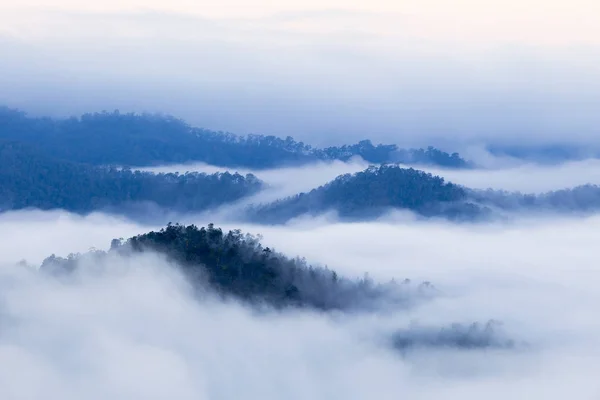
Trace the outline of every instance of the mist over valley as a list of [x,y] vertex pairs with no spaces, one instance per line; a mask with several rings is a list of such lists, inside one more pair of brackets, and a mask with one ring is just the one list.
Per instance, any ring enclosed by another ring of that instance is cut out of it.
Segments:
[[596,370],[600,357],[598,233],[600,229],[600,36],[597,0],[543,2],[536,0],[492,2],[424,0],[419,2],[373,0],[269,1],[106,0],[100,4],[70,0],[0,1],[0,245],[0,399],[13,400],[62,399],[121,400],[341,399],[598,399],[600,391]]

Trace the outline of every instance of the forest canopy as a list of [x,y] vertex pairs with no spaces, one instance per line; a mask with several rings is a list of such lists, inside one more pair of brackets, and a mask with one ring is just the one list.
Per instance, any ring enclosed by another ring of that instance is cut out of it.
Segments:
[[439,216],[472,219],[484,211],[468,201],[467,191],[460,186],[447,182],[443,178],[412,168],[403,168],[396,165],[370,166],[366,171],[342,175],[329,183],[307,193],[303,193],[264,205],[253,206],[248,209],[249,218],[257,222],[282,223],[305,214],[315,215],[330,211],[336,211],[340,217],[352,219],[367,219],[377,217],[392,209],[400,209],[409,210],[426,217]]
[[264,186],[259,179],[250,174],[244,176],[227,172],[214,174],[196,173],[179,174],[175,173],[157,174],[113,167],[99,167],[56,159],[21,143],[0,142],[0,211],[29,208],[48,209],[62,209],[78,213],[85,213],[105,209],[118,212],[127,207],[132,210],[146,204],[183,212],[197,212],[238,200],[259,191]]
[[309,265],[305,259],[288,257],[268,247],[263,247],[258,236],[243,233],[239,230],[232,230],[226,233],[210,224],[200,228],[194,225],[169,224],[166,228],[132,237],[125,241],[118,239],[112,240],[110,252],[96,251],[83,255],[72,254],[65,258],[50,256],[42,263],[41,270],[53,273],[67,273],[75,271],[83,261],[92,259],[97,263],[112,253],[123,255],[145,252],[164,254],[179,265],[190,280],[200,289],[209,288],[222,296],[234,298],[255,304],[264,303],[278,307],[308,307],[320,310],[368,310],[387,305],[407,306],[417,298],[433,294],[433,288],[428,282],[415,286],[407,280],[400,283],[394,281],[384,284],[375,284],[367,275],[362,279],[346,278],[327,268]]

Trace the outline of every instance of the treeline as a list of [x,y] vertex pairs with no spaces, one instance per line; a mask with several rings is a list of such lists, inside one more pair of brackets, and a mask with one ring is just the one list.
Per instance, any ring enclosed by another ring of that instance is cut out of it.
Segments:
[[315,215],[330,211],[336,211],[340,217],[351,219],[365,219],[377,217],[393,209],[403,209],[412,211],[425,217],[441,216],[453,219],[471,219],[480,217],[486,214],[486,210],[481,208],[470,202],[465,189],[460,186],[446,182],[441,177],[411,168],[404,168],[394,165],[385,165],[378,167],[372,166],[361,172],[339,176],[331,182],[307,193],[303,193],[264,205],[248,207],[248,216],[252,221],[267,223],[283,223],[291,219],[305,214]]
[[384,284],[377,284],[367,277],[360,279],[351,279],[343,277],[325,267],[310,266],[303,258],[290,258],[267,247],[263,247],[258,237],[235,230],[225,233],[211,224],[207,227],[187,226],[169,224],[166,228],[133,237],[125,241],[118,239],[112,240],[110,252],[95,251],[85,255],[73,254],[65,258],[51,256],[42,263],[41,270],[53,273],[69,273],[88,262],[100,263],[113,253],[126,255],[149,251],[164,254],[181,266],[187,276],[199,289],[204,290],[208,287],[220,295],[256,304],[262,303],[277,307],[307,307],[320,310],[364,310],[381,309],[391,305],[397,307],[411,305],[415,300],[434,294],[434,288],[428,282],[415,286],[407,280],[400,283],[394,281]]
[[273,136],[256,135],[238,136],[230,133],[213,131],[192,127],[181,120],[170,116],[113,112],[94,113],[66,119],[32,118],[22,112],[0,107],[0,139],[29,143],[55,157],[70,161],[98,165],[147,166],[170,163],[203,162],[214,165],[232,167],[242,167],[258,169],[301,164],[322,160],[347,160],[357,155],[371,163],[397,162],[435,165],[453,168],[464,168],[470,165],[456,153],[450,154],[431,147],[424,149],[400,149],[395,145],[373,145],[368,139],[352,145],[319,149],[295,140],[289,136],[284,139]]
[[346,145],[338,147],[329,147],[322,150],[315,149],[313,152],[317,158],[324,160],[339,160],[346,161],[356,156],[359,156],[369,163],[379,164],[392,163],[428,165],[432,165],[449,168],[467,168],[473,165],[460,157],[458,153],[454,153],[450,154],[430,146],[426,149],[402,149],[395,145],[381,145],[374,146],[370,140],[363,140],[358,143],[350,146]]
[[251,174],[244,176],[227,172],[208,175],[204,173],[169,174],[156,174],[112,167],[98,167],[56,159],[21,143],[0,142],[0,211],[29,208],[50,209],[58,208],[79,213],[85,213],[97,210],[119,211],[127,208],[131,211],[140,211],[140,207],[145,204],[176,211],[188,212],[201,211],[240,199],[257,192],[262,188],[262,182]]

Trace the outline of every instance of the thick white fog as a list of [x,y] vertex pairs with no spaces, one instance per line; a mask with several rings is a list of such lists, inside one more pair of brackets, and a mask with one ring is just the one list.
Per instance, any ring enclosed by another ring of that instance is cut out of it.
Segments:
[[[429,280],[440,290],[440,296],[418,307],[391,314],[364,316],[332,316],[293,312],[258,314],[239,304],[193,299],[185,280],[162,257],[147,255],[127,259],[111,258],[103,265],[88,265],[73,279],[59,281],[13,263],[25,258],[33,265],[51,253],[64,256],[71,251],[84,251],[91,247],[106,249],[112,239],[152,229],[98,214],[84,218],[62,213],[21,212],[0,215],[0,228],[6,233],[0,246],[0,398],[12,399],[60,398],[121,399],[230,399],[234,398],[297,399],[439,398],[490,399],[523,398],[563,399],[568,396],[584,399],[596,399],[600,393],[595,366],[600,360],[600,324],[596,319],[600,295],[596,287],[600,274],[596,253],[596,233],[600,228],[600,218],[532,220],[510,225],[461,226],[433,223],[401,223],[384,222],[345,224],[317,221],[279,227],[225,225],[264,235],[263,243],[287,254],[305,256],[310,262],[326,264],[346,276],[360,276],[367,271],[374,280],[402,279]],[[502,321],[507,336],[524,345],[508,350],[421,349],[404,356],[389,347],[385,335],[416,323],[439,328],[451,323],[485,322],[490,319]]]

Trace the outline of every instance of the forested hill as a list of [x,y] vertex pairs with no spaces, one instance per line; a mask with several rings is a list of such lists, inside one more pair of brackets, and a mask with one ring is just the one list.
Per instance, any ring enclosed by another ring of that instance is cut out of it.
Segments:
[[434,287],[426,283],[415,287],[407,281],[400,283],[376,284],[369,279],[347,279],[326,268],[310,266],[301,258],[292,259],[267,247],[261,245],[259,238],[236,230],[225,233],[211,224],[205,228],[169,224],[166,228],[133,237],[124,242],[114,239],[109,252],[96,251],[83,255],[71,255],[66,258],[51,256],[43,262],[41,269],[51,273],[67,273],[74,270],[86,260],[102,264],[112,253],[123,255],[148,251],[164,254],[181,266],[191,280],[201,288],[208,286],[221,295],[255,303],[262,302],[279,307],[290,306],[308,307],[323,310],[352,310],[378,308],[385,302],[397,305],[407,305],[418,296],[431,295]]
[[[304,259],[288,257],[260,244],[260,238],[235,230],[225,233],[211,224],[205,227],[174,225],[169,224],[166,228],[133,237],[125,241],[118,239],[113,240],[109,252],[94,250],[84,254],[72,254],[65,258],[51,256],[44,260],[40,270],[52,276],[68,277],[70,273],[90,268],[96,274],[104,268],[118,266],[119,257],[129,257],[141,253],[163,254],[183,271],[197,293],[201,302],[210,291],[226,299],[235,299],[263,309],[264,305],[278,309],[293,307],[319,311],[368,312],[405,311],[437,296],[438,292],[429,282],[414,283],[407,279],[377,284],[366,275],[361,279],[345,277],[328,268],[309,265]],[[467,324],[455,323],[448,327],[413,326],[393,332],[382,332],[381,337],[392,347],[404,354],[415,347],[459,348],[465,350],[489,348],[510,349],[515,346],[514,341],[507,337],[494,320],[484,324]]]
[[450,154],[431,147],[424,149],[398,149],[396,145],[374,145],[367,139],[353,145],[317,149],[288,137],[284,139],[273,136],[253,135],[243,136],[191,127],[183,121],[169,116],[142,114],[102,113],[86,114],[78,118],[58,119],[29,117],[23,112],[0,107],[0,139],[25,142],[34,145],[39,149],[63,160],[98,165],[146,166],[169,163],[203,162],[214,165],[233,167],[242,167],[258,169],[305,163],[321,160],[347,160],[354,156],[359,156],[371,163],[397,162],[435,165],[452,168],[463,168],[470,165],[456,153]]
[[171,174],[155,174],[110,167],[98,167],[56,159],[23,143],[0,141],[0,211],[28,208],[51,209],[63,209],[79,213],[85,213],[96,210],[109,210],[115,212],[144,209],[143,204],[155,206],[175,211],[201,211],[227,203],[255,193],[261,189],[262,183],[252,175],[242,176],[238,174],[220,173],[209,175],[203,173]]
[[356,219],[366,219],[376,217],[392,209],[405,209],[427,217],[439,216],[455,219],[472,219],[485,215],[487,210],[470,203],[465,189],[457,185],[445,182],[443,178],[411,168],[404,168],[394,165],[385,165],[378,167],[371,167],[359,173],[342,175],[331,182],[307,193],[303,193],[265,205],[253,206],[248,209],[248,217],[256,222],[271,223],[283,223],[291,219],[305,214],[316,215],[328,211],[336,211],[341,218]]
[[373,166],[359,173],[342,175],[327,184],[306,193],[302,193],[267,204],[253,205],[247,208],[246,213],[248,219],[256,223],[279,224],[304,215],[315,216],[334,210],[342,220],[367,220],[376,218],[391,210],[408,210],[424,218],[439,217],[454,221],[479,221],[493,218],[518,217],[520,212],[575,214],[586,215],[600,211],[600,185],[586,185],[538,194],[526,194],[496,190],[477,190],[446,182],[441,177],[411,168],[405,168],[395,165],[384,165],[377,167]]

